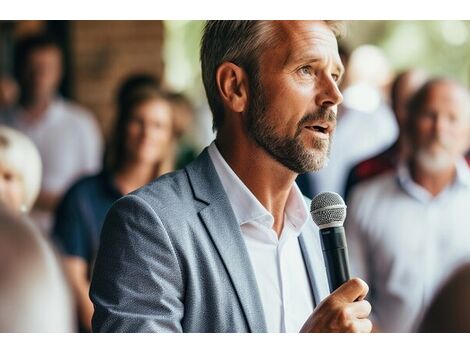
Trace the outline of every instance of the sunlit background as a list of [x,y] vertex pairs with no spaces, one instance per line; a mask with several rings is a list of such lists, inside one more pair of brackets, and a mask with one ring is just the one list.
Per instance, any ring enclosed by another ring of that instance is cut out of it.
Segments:
[[[13,66],[12,57],[13,47],[16,40],[33,33],[52,32],[63,45],[66,60],[65,73],[61,91],[65,96],[73,98],[93,111],[103,130],[107,135],[113,116],[113,96],[117,86],[127,75],[137,72],[149,72],[161,78],[164,85],[172,90],[185,93],[197,107],[198,115],[197,131],[200,148],[212,138],[210,127],[211,122],[200,75],[199,52],[199,42],[204,21],[0,21],[0,72],[2,79],[11,76]],[[467,85],[470,83],[470,21],[349,21],[346,36],[340,41],[342,46],[351,53],[360,48],[355,54],[357,58],[354,70],[361,80],[371,79],[382,86],[386,99],[388,86],[395,73],[408,68],[421,68],[432,74],[452,77]],[[352,104],[367,110],[373,110],[374,101],[360,92],[351,96]]]

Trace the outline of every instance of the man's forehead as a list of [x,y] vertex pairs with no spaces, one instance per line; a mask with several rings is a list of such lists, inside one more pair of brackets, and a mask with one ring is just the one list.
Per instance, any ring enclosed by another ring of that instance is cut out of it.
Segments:
[[460,100],[464,101],[467,97],[466,90],[458,84],[454,82],[450,81],[444,81],[437,83],[430,88],[428,96],[428,100],[438,99],[447,100],[454,100],[452,101]]
[[455,82],[448,80],[450,81],[445,81],[439,82],[431,87],[427,95],[426,100],[426,104],[438,105],[451,107],[452,108],[458,110],[462,109],[466,111],[470,109],[470,96],[468,91],[462,86]]
[[280,45],[284,48],[278,57],[285,66],[302,61],[309,61],[315,59],[332,57],[336,63],[340,72],[344,71],[338,51],[338,44],[335,35],[328,25],[323,21],[275,21],[276,25],[279,37],[278,37]]

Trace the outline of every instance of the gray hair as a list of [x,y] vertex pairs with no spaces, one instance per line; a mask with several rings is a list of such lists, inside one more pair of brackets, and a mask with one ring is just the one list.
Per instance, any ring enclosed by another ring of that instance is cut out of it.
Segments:
[[42,175],[42,162],[38,150],[30,139],[20,132],[8,127],[0,125],[0,162],[9,166],[21,174],[23,183],[24,193],[23,205],[28,212],[32,207],[39,193]]
[[[220,98],[216,82],[215,75],[218,67],[224,62],[231,62],[244,69],[250,80],[248,84],[256,86],[258,82],[258,65],[260,56],[267,48],[275,45],[272,41],[280,38],[273,25],[274,21],[239,21],[216,20],[218,21],[207,21],[203,31],[201,43],[200,58],[202,70],[202,77],[209,105],[213,115],[213,129],[216,130],[223,125],[224,106]],[[345,29],[343,21],[325,21],[336,36],[341,36]]]

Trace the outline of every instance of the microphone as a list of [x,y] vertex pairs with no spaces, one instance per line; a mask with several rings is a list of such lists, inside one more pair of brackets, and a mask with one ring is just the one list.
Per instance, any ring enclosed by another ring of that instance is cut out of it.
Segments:
[[344,201],[338,193],[330,192],[323,192],[314,197],[311,203],[311,215],[313,220],[319,228],[322,250],[327,272],[328,279],[330,290],[330,294],[350,278],[346,238],[343,224],[346,217],[346,206]]

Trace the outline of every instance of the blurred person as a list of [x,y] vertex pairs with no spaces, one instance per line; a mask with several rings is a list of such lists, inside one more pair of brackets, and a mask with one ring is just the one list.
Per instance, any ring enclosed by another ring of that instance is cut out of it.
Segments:
[[72,296],[56,256],[49,244],[32,223],[4,206],[0,203],[0,333],[11,333],[74,332]]
[[369,159],[362,161],[351,169],[346,182],[346,186],[344,194],[347,199],[351,189],[358,183],[395,168],[399,160],[405,158],[408,152],[409,144],[406,140],[407,134],[407,120],[408,114],[407,107],[411,98],[421,86],[425,83],[428,78],[427,74],[423,71],[418,69],[411,69],[398,74],[392,84],[391,93],[391,105],[399,130],[398,138],[389,148],[374,156]]
[[78,178],[83,175],[97,172],[100,166],[102,151],[102,138],[96,121],[90,112],[58,95],[58,89],[62,75],[62,53],[60,48],[54,40],[46,36],[35,36],[24,39],[17,44],[15,50],[15,75],[20,87],[20,97],[18,106],[11,110],[0,114],[0,121],[24,133],[34,142],[40,153],[43,165],[43,174],[40,194],[31,215],[45,234],[49,234],[52,224],[53,212],[65,190]]
[[172,104],[172,108],[174,117],[176,139],[174,147],[176,151],[175,155],[176,159],[174,164],[176,169],[181,169],[195,159],[198,153],[195,140],[196,136],[194,135],[195,115],[195,110],[190,100],[184,95],[180,93],[170,93],[168,97]]
[[467,263],[457,270],[446,282],[440,289],[429,306],[420,325],[419,332],[440,333],[470,333],[470,306],[469,302],[470,292],[470,264]]
[[349,170],[357,163],[383,150],[391,145],[397,136],[397,128],[396,123],[389,108],[384,101],[381,91],[383,86],[388,82],[390,68],[383,54],[378,48],[360,47],[355,50],[349,58],[347,50],[342,51],[343,64],[347,65],[347,76],[340,87],[346,99],[338,111],[338,122],[328,164],[320,171],[307,173],[299,176],[297,182],[303,193],[308,197],[312,197],[318,193],[326,191],[333,191],[343,196]]
[[124,195],[146,184],[169,170],[164,169],[164,163],[169,154],[174,140],[173,117],[169,100],[159,89],[157,82],[152,77],[139,75],[131,77],[123,83],[118,95],[118,114],[110,144],[107,149],[104,168],[100,174],[82,179],[75,183],[65,195],[56,212],[56,221],[53,232],[54,239],[63,253],[66,272],[74,290],[79,319],[79,332],[90,332],[93,307],[88,295],[93,265],[98,248],[100,231],[107,211],[115,201]]
[[340,23],[320,21],[209,21],[205,24],[201,46],[202,75],[217,137],[196,159],[182,170],[166,175],[113,203],[104,223],[90,293],[94,305],[93,332],[370,332],[371,325],[368,319],[370,304],[362,299],[367,293],[367,285],[360,279],[352,278],[330,295],[317,229],[309,214],[308,203],[294,183],[298,173],[320,169],[327,159],[338,105],[343,100],[337,85],[344,71],[338,53],[336,37]]
[[406,332],[413,331],[436,290],[453,270],[464,261],[470,260],[470,243],[466,229],[470,229],[470,168],[463,157],[470,141],[470,99],[468,91],[456,82],[446,79],[436,79],[425,84],[412,99],[409,106],[409,130],[410,152],[407,158],[401,161],[396,169],[359,184],[352,191],[345,225],[352,273],[366,280],[370,286],[370,300],[374,311],[373,315],[374,327],[385,332]]
[[0,202],[15,212],[19,212],[26,213],[30,211],[39,193],[41,178],[41,160],[38,152],[36,148],[29,138],[17,131],[6,126],[0,125]]

